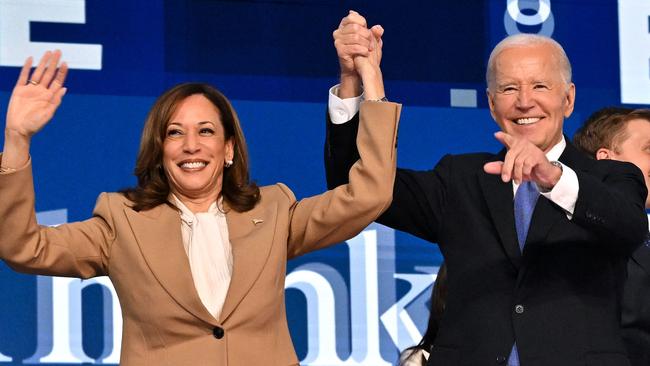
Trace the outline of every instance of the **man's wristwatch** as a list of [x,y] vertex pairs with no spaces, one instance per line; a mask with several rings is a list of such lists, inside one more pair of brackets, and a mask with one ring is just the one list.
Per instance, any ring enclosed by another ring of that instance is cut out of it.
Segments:
[[385,96],[379,99],[369,99],[365,101],[374,102],[388,102],[388,100]]

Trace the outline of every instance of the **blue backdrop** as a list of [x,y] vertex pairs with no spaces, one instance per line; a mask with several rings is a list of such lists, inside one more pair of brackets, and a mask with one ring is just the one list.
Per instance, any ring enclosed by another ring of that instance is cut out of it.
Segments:
[[[564,126],[569,137],[592,111],[606,105],[650,105],[650,3],[640,0],[570,0],[364,1],[307,0],[259,1],[0,0],[0,112],[2,116],[22,60],[53,46],[61,48],[72,67],[67,84],[69,91],[53,121],[34,138],[32,149],[39,220],[45,225],[87,219],[99,192],[117,190],[136,183],[132,175],[142,124],[154,98],[176,83],[193,80],[210,82],[233,100],[249,143],[253,178],[261,185],[283,181],[301,198],[325,190],[322,150],[328,88],[337,82],[338,64],[330,35],[349,8],[360,11],[372,23],[385,27],[383,67],[388,98],[404,104],[399,137],[399,165],[423,169],[431,168],[443,154],[501,149],[491,135],[497,128],[490,117],[485,96],[485,63],[492,47],[507,34],[521,32],[549,34],[563,44],[573,64],[577,95],[576,110]],[[303,365],[379,365],[395,363],[399,350],[416,342],[425,328],[430,287],[442,258],[436,246],[374,224],[352,241],[289,262],[287,309],[294,343]],[[0,273],[0,364],[76,364],[87,362],[114,364],[118,358],[121,320],[110,287],[104,280],[79,282],[15,274],[2,263]],[[327,288],[335,293],[335,302],[327,305],[319,295]],[[333,313],[324,312],[331,305]]]

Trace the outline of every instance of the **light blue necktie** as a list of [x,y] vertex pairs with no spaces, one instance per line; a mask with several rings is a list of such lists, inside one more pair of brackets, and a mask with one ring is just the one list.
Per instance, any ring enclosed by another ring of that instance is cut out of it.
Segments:
[[520,250],[523,252],[533,212],[537,201],[539,197],[539,192],[535,183],[528,181],[524,181],[518,188],[514,200],[514,211],[515,223]]
[[[517,236],[520,250],[523,252],[533,212],[537,201],[539,197],[539,192],[534,182],[524,181],[518,188],[514,200],[514,213]],[[520,366],[516,344],[515,342],[508,360],[508,366]]]

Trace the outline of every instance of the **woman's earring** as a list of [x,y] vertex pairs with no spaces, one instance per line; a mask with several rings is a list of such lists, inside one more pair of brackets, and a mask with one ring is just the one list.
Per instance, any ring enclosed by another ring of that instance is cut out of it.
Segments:
[[227,168],[231,167],[233,164],[233,160],[226,160],[224,166]]

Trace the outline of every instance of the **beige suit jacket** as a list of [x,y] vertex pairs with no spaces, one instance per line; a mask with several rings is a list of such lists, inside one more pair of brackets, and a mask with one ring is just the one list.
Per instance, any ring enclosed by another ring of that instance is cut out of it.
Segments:
[[297,201],[291,191],[281,183],[261,188],[261,202],[253,209],[242,214],[229,209],[226,215],[234,259],[233,276],[220,318],[214,319],[203,305],[195,289],[187,256],[182,246],[180,214],[169,205],[161,205],[150,210],[137,212],[130,208],[130,202],[120,193],[101,193],[91,219],[62,225],[55,228],[38,226],[36,222],[31,164],[15,172],[0,176],[0,257],[17,271],[40,274],[82,277],[109,276],[117,292],[122,309],[123,325],[121,365],[130,366],[228,365],[233,366],[269,365],[297,365],[298,361],[291,340],[285,315],[284,286],[287,259],[351,238],[381,214],[391,201],[396,161],[396,135],[401,106],[393,103],[366,102],[361,105],[361,121],[357,141],[361,158],[350,171],[350,184],[322,194]]

